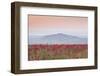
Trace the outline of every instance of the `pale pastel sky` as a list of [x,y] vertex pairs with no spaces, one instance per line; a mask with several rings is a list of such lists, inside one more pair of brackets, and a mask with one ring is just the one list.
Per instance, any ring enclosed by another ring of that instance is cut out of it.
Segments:
[[34,15],[29,15],[28,18],[29,34],[30,35],[47,35],[51,34],[62,33],[71,35],[80,36],[87,36],[88,32],[88,18],[86,17],[76,17],[64,16],[66,17],[60,16],[41,16],[43,15],[40,16],[36,15],[38,16]]

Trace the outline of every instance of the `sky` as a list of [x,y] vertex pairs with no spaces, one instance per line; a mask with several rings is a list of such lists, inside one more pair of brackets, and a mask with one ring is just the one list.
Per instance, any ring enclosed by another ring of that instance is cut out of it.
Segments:
[[87,36],[88,32],[88,18],[86,17],[78,17],[72,16],[74,17],[68,16],[50,16],[36,15],[29,15],[28,18],[29,33],[29,35],[47,35],[60,33],[72,35],[77,36]]

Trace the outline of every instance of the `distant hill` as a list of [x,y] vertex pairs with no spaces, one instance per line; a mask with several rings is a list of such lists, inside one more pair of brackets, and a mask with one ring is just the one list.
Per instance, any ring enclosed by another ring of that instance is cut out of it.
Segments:
[[65,34],[59,33],[50,35],[42,36],[29,36],[29,44],[87,44],[87,38],[82,38],[75,36]]

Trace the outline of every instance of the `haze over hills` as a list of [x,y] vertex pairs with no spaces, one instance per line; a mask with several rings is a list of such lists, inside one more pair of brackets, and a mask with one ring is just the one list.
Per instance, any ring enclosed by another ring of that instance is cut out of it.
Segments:
[[88,39],[87,38],[83,38],[75,36],[65,34],[61,33],[56,33],[58,34],[54,34],[42,36],[29,36],[29,42],[28,40],[29,44],[87,44],[88,40],[87,42]]

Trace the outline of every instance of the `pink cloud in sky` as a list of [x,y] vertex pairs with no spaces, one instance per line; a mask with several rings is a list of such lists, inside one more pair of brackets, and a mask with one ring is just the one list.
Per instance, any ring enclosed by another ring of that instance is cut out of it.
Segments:
[[88,18],[86,17],[78,17],[64,16],[41,16],[43,15],[40,16],[36,15],[38,16],[34,15],[29,15],[28,18],[29,34],[47,34],[58,33],[56,32],[60,33],[64,33],[76,35],[83,35],[81,34],[86,35],[87,35],[88,31]]

